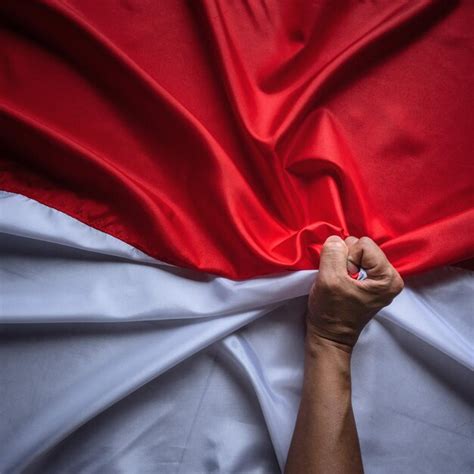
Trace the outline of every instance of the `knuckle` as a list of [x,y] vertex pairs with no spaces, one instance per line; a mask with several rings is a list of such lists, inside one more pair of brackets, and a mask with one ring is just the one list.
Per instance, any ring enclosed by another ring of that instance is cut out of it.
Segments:
[[362,247],[371,247],[376,244],[375,243],[371,238],[367,236],[364,236],[359,239],[359,242]]
[[325,244],[332,243],[343,243],[343,241],[339,236],[335,235],[331,235],[326,239]]
[[404,282],[403,280],[397,272],[396,274],[393,283],[393,287],[392,285],[393,291],[395,296],[399,294],[404,288]]
[[375,300],[381,300],[392,296],[392,283],[390,279],[384,278],[385,279],[378,280],[374,282],[371,288],[371,293]]
[[389,264],[386,273],[386,280],[388,287],[388,291],[396,296],[397,294],[401,292],[404,286],[403,280],[397,271],[393,266]]
[[391,304],[394,298],[399,294],[403,287],[403,280],[399,277],[398,273],[393,274],[391,271],[382,279],[371,282],[369,291],[366,298],[366,304],[373,310],[379,310]]
[[331,240],[325,242],[323,248],[326,250],[338,250],[343,249],[345,245],[343,241],[341,240]]
[[377,292],[380,294],[385,294],[389,293],[392,285],[392,281],[389,277],[381,279],[377,283]]

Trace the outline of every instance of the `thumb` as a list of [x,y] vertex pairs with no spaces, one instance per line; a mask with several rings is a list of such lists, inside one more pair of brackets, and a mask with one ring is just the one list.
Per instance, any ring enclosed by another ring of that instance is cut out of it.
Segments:
[[339,237],[334,235],[327,238],[322,248],[320,259],[319,269],[321,273],[326,274],[332,273],[347,276],[347,265],[348,249],[346,243]]

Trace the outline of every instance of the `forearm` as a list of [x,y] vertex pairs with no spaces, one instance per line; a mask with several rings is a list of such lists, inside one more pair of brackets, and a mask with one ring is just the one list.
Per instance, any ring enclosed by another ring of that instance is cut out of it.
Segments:
[[350,351],[335,343],[309,334],[306,343],[305,370],[302,396],[296,425],[286,467],[286,474],[301,473],[322,473],[339,474],[346,473],[355,474],[363,472],[358,439],[351,405]]
[[[352,410],[351,397],[350,359],[352,350],[365,326],[377,312],[392,301],[403,290],[403,281],[376,243],[367,237],[358,238],[351,236],[343,240],[337,236],[329,236],[321,249],[318,275],[310,292],[308,301],[306,353],[303,391],[296,425],[289,453],[286,470],[286,474],[361,474],[363,469],[356,427]],[[366,278],[355,281],[349,274],[360,268],[364,269]]]

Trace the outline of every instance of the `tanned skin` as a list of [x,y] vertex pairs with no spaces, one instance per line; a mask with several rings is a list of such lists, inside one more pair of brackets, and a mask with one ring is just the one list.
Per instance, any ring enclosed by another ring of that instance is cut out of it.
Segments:
[[[387,259],[382,250],[369,237],[348,237],[345,241],[336,236],[331,236],[326,241],[322,249],[319,272],[310,294],[306,319],[307,329],[305,345],[305,363],[303,389],[296,425],[285,470],[286,474],[363,474],[363,467],[358,437],[351,402],[351,378],[350,365],[352,350],[363,328],[378,311],[389,304],[403,290],[403,280]],[[355,273],[360,266],[367,271],[367,279],[360,281],[353,280],[348,273]]]

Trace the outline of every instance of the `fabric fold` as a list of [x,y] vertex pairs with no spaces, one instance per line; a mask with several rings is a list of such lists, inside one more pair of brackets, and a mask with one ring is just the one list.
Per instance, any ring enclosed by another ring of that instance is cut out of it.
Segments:
[[[94,229],[58,211],[20,195],[0,193],[0,386],[0,402],[10,413],[0,428],[0,469],[9,472],[57,472],[105,469],[142,470],[159,466],[161,472],[221,470],[231,472],[276,472],[284,466],[297,410],[302,377],[306,297],[317,271],[302,271],[238,281],[162,264],[114,237]],[[467,472],[472,434],[464,423],[470,409],[471,386],[455,382],[466,379],[472,367],[472,298],[474,277],[470,271],[443,267],[434,272],[406,279],[406,289],[364,330],[354,355],[354,404],[367,472],[380,472],[380,455],[383,451],[384,472],[395,473],[400,468],[399,450],[406,452],[403,464],[407,472],[420,465],[419,455],[408,448],[414,445],[426,455],[423,465],[432,472],[446,472],[447,466],[455,466],[458,472]],[[420,433],[431,442],[429,446],[419,446]],[[142,402],[147,392],[151,397],[147,405]],[[373,425],[374,416],[385,425]],[[453,453],[441,459],[438,453]]]
[[164,1],[144,5],[134,0],[113,8],[77,0],[44,0],[23,5],[10,0],[1,3],[0,52],[5,59],[0,70],[1,139],[5,145],[0,157],[0,189],[28,196],[126,242],[154,258],[172,265],[240,280],[284,272],[317,269],[321,245],[330,234],[371,236],[405,276],[474,257],[472,243],[465,238],[453,238],[461,227],[467,236],[473,227],[470,161],[472,143],[468,118],[471,107],[469,41],[474,10],[470,2],[408,1],[356,3],[341,7],[330,2],[250,3]]

